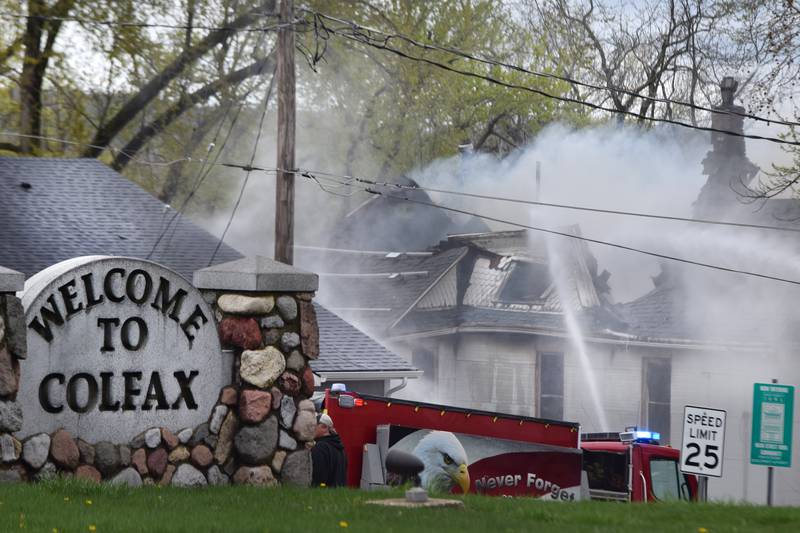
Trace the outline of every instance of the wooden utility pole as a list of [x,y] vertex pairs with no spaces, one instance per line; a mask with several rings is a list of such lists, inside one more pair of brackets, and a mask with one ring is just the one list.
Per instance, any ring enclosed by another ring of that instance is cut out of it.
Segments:
[[[289,264],[293,264],[294,200],[295,136],[296,111],[295,106],[295,45],[294,28],[290,26],[282,26],[278,32],[277,80],[278,94],[277,142],[277,172],[275,218],[275,241],[274,256],[275,260]],[[280,13],[280,25],[288,25],[294,20],[293,0],[281,0]]]

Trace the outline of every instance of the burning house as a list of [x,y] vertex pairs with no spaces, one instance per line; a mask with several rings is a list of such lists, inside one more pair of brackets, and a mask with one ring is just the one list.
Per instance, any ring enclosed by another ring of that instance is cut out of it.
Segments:
[[[562,237],[550,238],[524,231],[478,232],[423,238],[414,233],[416,248],[404,244],[402,226],[395,226],[390,238],[370,242],[370,248],[339,237],[336,249],[304,249],[299,255],[300,264],[323,264],[320,297],[331,309],[372,334],[426,374],[402,395],[470,408],[579,421],[584,431],[612,431],[636,424],[661,432],[663,442],[679,446],[684,405],[699,405],[728,410],[724,478],[710,480],[710,497],[764,502],[766,471],[749,463],[752,385],[776,377],[786,383],[800,383],[800,366],[794,353],[798,318],[790,302],[798,295],[778,283],[666,261],[649,292],[627,303],[616,303],[608,283],[610,274],[602,270],[584,241]],[[759,209],[742,203],[736,188],[753,180],[756,167],[747,159],[741,138],[715,133],[703,169],[708,178],[694,205],[696,218],[735,220],[776,225],[796,223],[776,219],[798,209],[795,200],[771,200]],[[776,503],[800,504],[800,450],[795,446],[793,467],[776,471]],[[723,103],[713,117],[715,128],[741,132],[741,117],[731,113],[735,85],[726,80],[723,84]],[[767,243],[796,251],[792,237],[758,234],[747,237],[761,246]],[[691,228],[691,232],[710,231],[708,238],[736,242],[744,235],[737,230]],[[384,220],[393,221],[391,205],[382,212]],[[439,221],[435,231],[458,224]],[[800,420],[795,420],[795,442],[799,441]],[[742,246],[742,254],[758,255]],[[579,227],[567,230],[579,236]]]

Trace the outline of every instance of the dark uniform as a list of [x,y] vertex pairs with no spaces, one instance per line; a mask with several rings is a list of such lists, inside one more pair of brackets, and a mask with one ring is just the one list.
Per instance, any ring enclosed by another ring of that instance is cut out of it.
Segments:
[[323,483],[329,487],[345,486],[346,482],[347,460],[344,452],[344,448],[338,434],[334,433],[318,438],[315,445],[311,450],[313,470],[312,479],[312,486],[318,487]]

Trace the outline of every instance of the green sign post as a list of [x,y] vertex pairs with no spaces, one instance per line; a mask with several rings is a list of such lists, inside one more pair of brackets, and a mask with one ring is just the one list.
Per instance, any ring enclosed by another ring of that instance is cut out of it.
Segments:
[[794,386],[778,384],[773,379],[773,383],[754,383],[753,407],[750,464],[768,466],[768,474],[767,501],[768,505],[772,505],[772,489],[773,467],[790,467],[792,450],[792,431],[794,392]]

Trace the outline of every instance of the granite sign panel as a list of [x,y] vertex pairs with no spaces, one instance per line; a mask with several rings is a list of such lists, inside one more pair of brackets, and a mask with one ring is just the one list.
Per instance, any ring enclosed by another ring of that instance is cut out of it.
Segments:
[[231,382],[232,354],[222,352],[212,311],[198,290],[178,274],[160,265],[139,259],[93,256],[69,260],[50,267],[29,279],[21,296],[26,318],[29,357],[22,363],[20,389],[24,418],[22,435],[65,429],[75,436],[91,442],[103,440],[123,442],[150,427],[192,427],[206,420],[222,388]]

